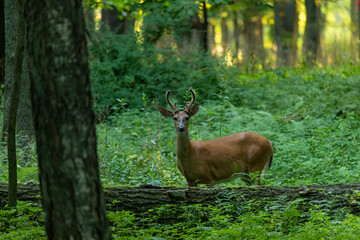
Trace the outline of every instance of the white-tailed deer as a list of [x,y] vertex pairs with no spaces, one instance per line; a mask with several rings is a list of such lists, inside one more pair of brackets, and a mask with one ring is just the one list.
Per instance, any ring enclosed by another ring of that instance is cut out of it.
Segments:
[[189,88],[192,96],[191,103],[187,104],[184,111],[178,111],[176,104],[172,104],[169,99],[170,90],[166,92],[166,99],[173,111],[160,107],[158,109],[163,116],[173,118],[175,125],[176,132],[177,164],[179,169],[186,180],[190,188],[198,185],[196,184],[207,184],[212,185],[232,179],[236,177],[241,177],[247,185],[252,183],[249,173],[258,172],[258,183],[260,186],[260,177],[262,172],[267,171],[270,166],[272,161],[273,153],[271,142],[266,138],[251,132],[243,132],[208,141],[190,141],[189,136],[188,127],[189,119],[199,111],[199,104],[194,104],[195,98],[195,94],[192,88]]

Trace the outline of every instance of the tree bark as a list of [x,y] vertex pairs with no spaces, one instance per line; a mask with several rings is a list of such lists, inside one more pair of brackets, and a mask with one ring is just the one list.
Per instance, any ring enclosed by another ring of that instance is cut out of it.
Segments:
[[320,41],[320,7],[315,0],[305,0],[306,12],[306,22],[304,39],[303,48],[303,53],[305,57],[305,60],[308,66],[311,67],[315,64],[317,59]]
[[[8,111],[10,104],[14,75],[15,61],[15,56],[17,37],[17,33],[19,17],[16,1],[9,0],[5,0],[5,6],[4,4],[6,22],[5,27],[5,61],[4,96],[4,109],[3,126],[2,130],[3,134],[3,140],[6,136],[8,129]],[[32,114],[31,109],[32,109],[30,97],[30,76],[28,66],[27,51],[25,46],[22,68],[22,76],[19,97],[19,104],[16,123],[16,132],[17,134],[21,133],[18,139],[23,146],[33,139],[34,133]]]
[[82,2],[81,0],[74,1],[70,0],[57,1],[45,0],[30,0],[25,2],[26,6],[27,43],[32,80],[31,84],[32,94],[33,113],[36,132],[36,141],[39,166],[39,175],[43,208],[45,212],[45,222],[46,232],[49,239],[109,239],[109,233],[103,194],[99,176],[96,146],[95,117],[92,107],[89,77],[88,58]]
[[[359,183],[351,184],[318,185],[303,187],[288,187],[266,186],[243,187],[231,188],[188,188],[158,187],[147,185],[132,188],[126,187],[109,187],[104,189],[106,202],[109,211],[120,211],[122,210],[131,211],[140,216],[149,210],[167,204],[178,206],[188,206],[196,204],[211,205],[216,205],[229,200],[240,203],[248,203],[256,201],[260,202],[259,207],[263,207],[268,204],[275,203],[280,206],[291,201],[303,199],[303,203],[302,208],[307,209],[312,208],[317,206],[322,208],[326,207],[330,210],[337,211],[338,209],[345,208],[351,212],[358,215],[360,214],[360,209],[359,205],[360,199],[359,195],[360,187]],[[39,198],[37,196],[41,193],[37,184],[30,183],[19,185],[19,200],[39,202]],[[7,193],[7,185],[0,182],[0,207],[4,206],[6,200],[4,200]],[[172,217],[177,219],[177,216]]]
[[24,50],[25,24],[23,14],[23,9],[20,5],[20,1],[16,1],[18,6],[19,14],[17,41],[16,51],[15,56],[15,60],[13,85],[8,116],[8,139],[7,143],[8,155],[8,162],[9,184],[9,192],[8,205],[11,207],[16,206],[17,179],[17,168],[16,145],[16,127],[17,111],[19,103],[19,99],[20,87],[22,75],[22,69]]

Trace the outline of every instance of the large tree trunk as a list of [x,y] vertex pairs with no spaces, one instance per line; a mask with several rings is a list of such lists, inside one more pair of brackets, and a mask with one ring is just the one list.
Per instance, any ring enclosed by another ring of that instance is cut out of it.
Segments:
[[298,14],[296,8],[296,1],[292,0],[288,1],[283,0],[279,1],[275,1],[274,9],[275,15],[275,36],[277,48],[277,66],[292,66],[295,64],[297,47],[298,23]]
[[[3,132],[5,137],[8,130],[7,121],[8,123],[8,111],[10,104],[14,76],[16,44],[17,40],[18,18],[18,10],[16,2],[9,0],[5,0],[5,17],[6,21],[5,30],[5,68],[4,99],[4,105]],[[25,49],[22,67],[22,74],[19,102],[16,125],[16,132],[21,134],[20,140],[22,144],[25,144],[33,139],[34,133],[32,114],[31,110],[30,89],[30,77],[28,65],[26,46]]]
[[[301,187],[287,187],[265,186],[226,188],[188,188],[158,187],[147,185],[133,188],[123,187],[113,187],[105,188],[105,197],[108,208],[108,210],[117,211],[125,210],[134,212],[136,215],[141,216],[149,210],[168,204],[179,206],[188,206],[196,204],[211,205],[217,205],[224,201],[242,204],[250,203],[255,201],[259,201],[259,207],[263,207],[269,204],[276,204],[277,206],[286,205],[286,203],[297,200],[302,200],[302,207],[306,209],[317,207],[326,208],[333,211],[344,208],[355,214],[360,214],[359,203],[360,199],[356,192],[360,192],[360,183],[354,183],[352,184],[343,184],[325,185]],[[39,189],[38,185],[30,183],[26,185],[19,185],[19,200],[26,201],[38,201]],[[0,183],[0,207],[5,206],[5,200],[3,199],[6,195],[7,185]],[[170,216],[176,221],[178,215]]]
[[305,0],[306,12],[306,22],[304,39],[303,48],[303,53],[305,57],[306,62],[309,67],[313,66],[316,62],[319,50],[320,38],[320,7],[315,0]]
[[85,24],[81,0],[74,1],[70,0],[57,1],[45,0],[30,0],[25,2],[26,6],[27,42],[32,80],[31,84],[33,111],[36,133],[36,141],[39,166],[39,175],[43,207],[45,212],[45,219],[46,231],[49,239],[109,239],[109,233],[107,220],[105,212],[105,204],[101,184],[99,178],[96,144],[95,125],[95,118],[92,108],[90,89],[87,47],[85,33]]

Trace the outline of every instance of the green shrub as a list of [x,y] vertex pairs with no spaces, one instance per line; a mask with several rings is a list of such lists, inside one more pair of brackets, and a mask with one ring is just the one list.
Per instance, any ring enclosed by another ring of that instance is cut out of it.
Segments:
[[178,95],[182,96],[191,86],[199,91],[204,98],[209,99],[216,99],[220,88],[218,69],[221,65],[219,60],[214,57],[191,53],[180,56],[171,48],[158,49],[151,45],[139,43],[136,39],[136,35],[118,35],[110,33],[101,34],[96,32],[90,48],[90,68],[93,96],[96,110],[101,111],[109,107],[116,105],[118,99],[127,99],[129,108],[140,108],[143,103],[142,99],[143,95],[153,100],[158,98],[161,103],[165,104],[165,92],[169,89],[173,90],[174,96]]

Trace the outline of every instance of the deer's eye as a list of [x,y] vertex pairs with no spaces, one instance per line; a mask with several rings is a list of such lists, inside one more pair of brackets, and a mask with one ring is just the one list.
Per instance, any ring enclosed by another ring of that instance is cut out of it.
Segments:
[[174,116],[173,119],[174,120],[176,121],[177,119],[178,118]]
[[189,116],[187,116],[186,115],[185,120],[189,120]]

